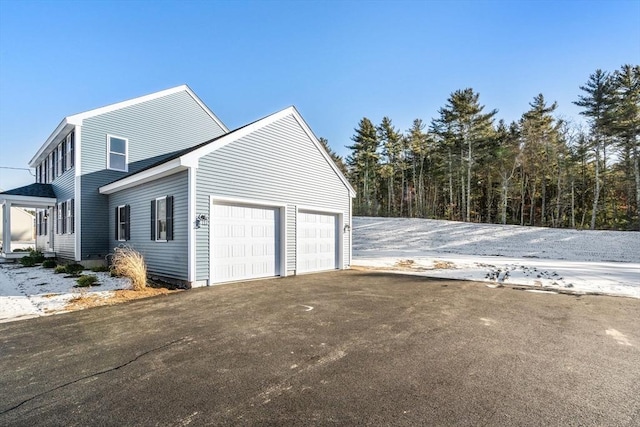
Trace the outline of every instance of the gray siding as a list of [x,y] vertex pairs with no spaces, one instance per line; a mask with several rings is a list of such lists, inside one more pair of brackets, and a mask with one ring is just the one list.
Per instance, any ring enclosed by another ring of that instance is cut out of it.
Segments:
[[[109,215],[104,215],[110,223],[108,228],[109,236],[108,240],[111,251],[120,244],[130,245],[140,252],[145,258],[149,273],[161,275],[183,280],[188,280],[188,219],[187,215],[188,201],[188,172],[184,171],[156,181],[121,191],[111,195],[109,199],[108,209]],[[174,240],[163,242],[158,242],[150,240],[151,226],[151,212],[150,205],[152,200],[165,196],[174,196]],[[115,239],[115,207],[130,204],[130,241],[120,242]]]
[[[75,197],[75,166],[62,174],[51,183],[58,203],[64,202]],[[54,250],[57,257],[73,260],[75,259],[75,234],[67,233],[63,234],[59,234],[57,228],[57,222],[49,221],[49,227],[54,224],[55,235],[53,236],[54,242]]]
[[[295,210],[298,205],[343,211],[345,223],[351,224],[350,211],[351,200],[348,190],[319,150],[307,136],[294,117],[290,115],[217,150],[200,159],[197,175],[197,213],[209,213],[209,196],[244,198],[287,203],[287,272],[296,269],[296,229]],[[209,279],[209,243],[208,228],[204,227],[196,231],[197,257],[197,280]],[[349,266],[349,233],[344,233],[344,264]]]
[[[98,188],[152,164],[178,151],[195,145],[223,134],[224,130],[212,119],[188,93],[184,91],[117,110],[84,120],[81,135],[81,163],[82,259],[94,259],[101,258],[111,249],[108,244],[110,237],[109,232],[111,225],[105,214],[108,204],[108,196],[99,194]],[[125,173],[106,169],[106,134],[128,138],[129,171]]]

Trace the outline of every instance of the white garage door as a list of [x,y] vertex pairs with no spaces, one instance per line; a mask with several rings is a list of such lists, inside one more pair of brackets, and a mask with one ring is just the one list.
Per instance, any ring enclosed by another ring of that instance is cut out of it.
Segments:
[[279,274],[279,208],[218,204],[214,203],[211,224],[212,251],[211,256],[212,279],[213,283],[217,283],[274,276]]
[[338,249],[336,243],[336,237],[337,215],[333,214],[325,214],[299,211],[298,214],[298,246],[297,263],[299,272],[309,272],[336,269],[337,267]]

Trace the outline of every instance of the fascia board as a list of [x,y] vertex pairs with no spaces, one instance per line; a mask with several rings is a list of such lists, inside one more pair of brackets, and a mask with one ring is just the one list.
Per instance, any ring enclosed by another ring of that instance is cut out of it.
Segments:
[[63,134],[66,136],[66,130],[71,131],[74,127],[74,123],[70,122],[68,117],[61,121],[61,122],[47,139],[37,152],[29,162],[29,166],[33,168],[37,166],[42,160],[44,153],[47,152],[51,145],[58,142],[57,140],[60,135]]
[[213,113],[191,89],[189,86],[185,85],[185,90],[208,115],[228,134],[229,130],[225,124]]
[[35,207],[44,207],[54,205],[58,202],[56,198],[50,198],[33,196],[11,195],[0,195],[0,203],[4,204],[4,203],[8,202],[12,204],[12,206]]
[[97,108],[73,115],[67,117],[67,120],[81,125],[83,120],[131,106],[152,100],[183,91],[188,91],[188,87],[185,85],[182,85],[139,97]]
[[93,117],[152,100],[183,91],[187,92],[194,100],[226,133],[230,131],[224,124],[198,97],[187,85],[181,85],[172,88],[139,97],[94,109],[84,112],[65,117],[58,126],[41,147],[29,163],[29,167],[35,167],[42,159],[43,154],[48,151],[50,147],[56,140],[59,135],[68,129],[70,131],[73,126],[82,126],[84,120]]
[[182,163],[180,157],[152,168],[121,179],[117,181],[99,188],[99,192],[102,194],[110,194],[162,178],[179,172],[188,168],[188,166]]

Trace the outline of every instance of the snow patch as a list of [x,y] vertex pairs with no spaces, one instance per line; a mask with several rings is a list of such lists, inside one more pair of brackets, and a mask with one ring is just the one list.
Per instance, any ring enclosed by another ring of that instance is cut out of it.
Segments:
[[479,224],[423,219],[353,217],[353,266],[431,277],[489,282],[495,288],[505,284],[529,286],[537,290],[567,292],[579,294],[592,293],[640,298],[640,232],[584,231],[505,225]]

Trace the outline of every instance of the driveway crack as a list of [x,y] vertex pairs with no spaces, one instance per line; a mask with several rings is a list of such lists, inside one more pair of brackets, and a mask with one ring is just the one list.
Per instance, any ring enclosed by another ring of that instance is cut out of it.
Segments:
[[0,411],[0,416],[14,410],[27,403],[47,394],[84,380],[93,377],[115,371],[125,367],[135,362],[148,354],[161,350],[184,340],[187,338],[183,337],[144,352],[138,355],[134,358],[117,366],[93,373],[55,387],[49,390],[37,394],[1,412]]

